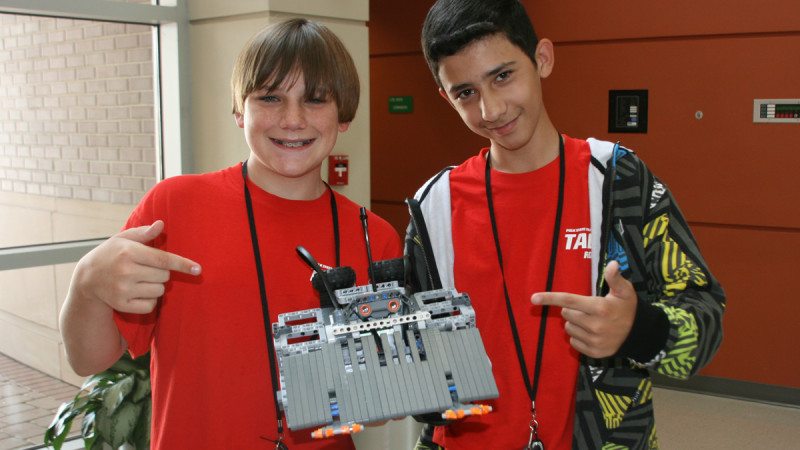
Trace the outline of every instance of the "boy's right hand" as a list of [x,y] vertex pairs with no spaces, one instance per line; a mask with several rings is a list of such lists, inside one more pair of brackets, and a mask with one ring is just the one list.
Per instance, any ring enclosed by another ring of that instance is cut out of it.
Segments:
[[127,229],[113,236],[84,256],[78,264],[73,280],[82,297],[103,302],[115,310],[128,313],[145,314],[153,310],[159,297],[163,295],[165,288],[164,284],[169,280],[171,270],[195,276],[201,274],[201,266],[197,263],[181,256],[145,245],[159,236],[163,232],[164,222],[158,219],[152,225]]

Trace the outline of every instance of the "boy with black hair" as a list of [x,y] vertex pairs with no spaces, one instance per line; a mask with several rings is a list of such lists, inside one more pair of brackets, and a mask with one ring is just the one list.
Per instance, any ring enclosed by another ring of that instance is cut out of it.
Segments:
[[447,286],[469,293],[500,392],[489,416],[453,422],[421,437],[418,448],[476,449],[481,448],[657,448],[649,371],[686,379],[709,362],[722,340],[721,319],[725,305],[723,291],[710,272],[670,192],[630,150],[608,142],[576,139],[559,133],[547,115],[540,82],[554,70],[553,42],[538,38],[520,1],[440,0],[429,10],[422,31],[422,49],[443,98],[457,111],[468,128],[491,142],[479,154],[429,180],[416,194],[405,249],[413,265],[410,283],[417,289]]
[[[135,208],[123,230],[78,261],[61,318],[61,330],[71,366],[84,376],[107,368],[126,350],[137,356],[151,350],[152,414],[152,449],[278,449],[329,449],[354,448],[348,436],[312,442],[309,429],[295,432],[284,429],[276,406],[277,372],[270,331],[279,313],[319,307],[319,299],[310,282],[312,272],[294,251],[299,244],[307,248],[321,264],[354,267],[359,285],[367,282],[367,259],[358,206],[329,187],[321,178],[321,164],[333,148],[339,133],[346,131],[357,110],[360,83],[352,59],[342,43],[327,27],[302,19],[293,19],[267,27],[251,39],[237,58],[231,81],[234,117],[251,150],[245,162],[217,172],[171,178],[158,183]],[[398,257],[402,250],[399,236],[387,222],[369,213],[372,251],[376,260]]]

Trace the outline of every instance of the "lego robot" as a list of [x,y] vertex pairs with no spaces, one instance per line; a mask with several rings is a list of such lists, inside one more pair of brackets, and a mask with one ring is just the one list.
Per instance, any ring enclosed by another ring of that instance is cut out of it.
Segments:
[[280,390],[275,394],[291,430],[314,428],[312,438],[323,438],[362,431],[365,424],[411,415],[440,412],[443,419],[459,419],[466,416],[488,414],[492,407],[469,403],[496,398],[498,394],[490,363],[475,323],[475,315],[468,296],[453,289],[441,289],[408,295],[400,282],[404,274],[402,258],[371,263],[365,212],[361,214],[366,236],[371,283],[355,287],[355,273],[350,267],[340,267],[323,272],[312,256],[302,247],[297,248],[298,254],[316,271],[312,283],[320,293],[322,307],[280,314],[272,327],[275,350],[279,366]]

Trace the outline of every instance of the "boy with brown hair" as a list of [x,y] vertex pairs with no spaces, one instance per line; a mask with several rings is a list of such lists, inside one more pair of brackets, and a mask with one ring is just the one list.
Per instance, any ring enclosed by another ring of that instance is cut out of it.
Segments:
[[[131,213],[124,230],[100,245],[78,262],[61,316],[61,329],[70,363],[77,373],[87,375],[107,368],[126,350],[137,356],[151,350],[152,414],[152,449],[272,449],[287,444],[291,449],[354,448],[349,437],[312,442],[309,430],[291,432],[283,427],[275,396],[279,386],[270,327],[280,313],[318,307],[321,303],[309,280],[312,272],[296,254],[295,247],[302,244],[326,267],[349,266],[356,270],[358,284],[366,284],[368,266],[358,206],[329,187],[321,178],[321,164],[355,116],[359,95],[359,82],[353,61],[339,39],[327,27],[302,19],[293,19],[267,27],[251,39],[237,58],[231,81],[234,117],[251,150],[245,162],[217,172],[173,177],[157,184]],[[400,256],[400,238],[387,222],[370,213],[371,247],[376,260]]]

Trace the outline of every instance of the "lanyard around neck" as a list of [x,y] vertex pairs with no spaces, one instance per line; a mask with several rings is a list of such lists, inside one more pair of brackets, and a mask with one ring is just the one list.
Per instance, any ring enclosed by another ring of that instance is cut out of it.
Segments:
[[[493,202],[491,182],[491,154],[489,150],[486,156],[485,173],[486,193],[491,224],[502,281],[508,316],[522,375],[532,406],[532,411],[535,421],[535,401],[538,388],[539,376],[541,369],[546,327],[546,319],[549,309],[546,304],[542,308],[536,357],[534,368],[534,376],[532,381],[529,376],[511,303],[504,270],[503,260]],[[558,247],[559,233],[564,200],[565,180],[565,156],[563,140],[559,133],[559,178],[557,207],[552,239],[550,263],[548,269],[545,291],[551,291],[553,285]]]
[[[247,182],[247,161],[242,162],[242,173],[244,189],[244,194],[248,217],[249,226],[258,280],[262,310],[263,320],[266,336],[272,394],[276,393],[278,389],[278,373],[273,340],[271,322],[269,312],[264,273],[258,238],[252,201]],[[340,266],[340,243],[338,217],[338,210],[334,194],[330,186],[326,183],[329,194],[333,226],[336,266]],[[282,415],[277,397],[274,398],[277,423],[278,438],[274,440],[268,439],[276,443],[276,449],[285,449],[286,445],[282,442],[283,436],[283,428]]]

